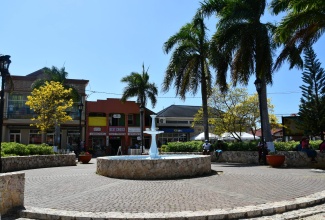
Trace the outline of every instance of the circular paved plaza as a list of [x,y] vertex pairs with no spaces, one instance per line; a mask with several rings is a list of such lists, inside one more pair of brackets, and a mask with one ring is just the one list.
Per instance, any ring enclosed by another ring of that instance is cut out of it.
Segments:
[[197,216],[219,216],[212,214],[222,211],[229,211],[243,207],[251,207],[283,201],[293,201],[297,198],[320,194],[325,195],[325,173],[309,169],[294,169],[288,168],[276,169],[265,166],[253,166],[240,164],[212,163],[213,174],[208,176],[193,178],[170,180],[153,180],[149,181],[137,180],[113,179],[96,174],[96,159],[92,159],[90,164],[80,164],[70,167],[61,167],[25,170],[26,179],[25,190],[25,205],[27,213],[50,213],[54,215],[73,216],[83,216],[103,218],[159,218],[169,218]]

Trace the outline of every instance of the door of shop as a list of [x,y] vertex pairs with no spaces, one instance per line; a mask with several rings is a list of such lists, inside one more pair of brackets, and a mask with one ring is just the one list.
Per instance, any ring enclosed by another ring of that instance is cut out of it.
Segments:
[[118,150],[119,146],[121,146],[121,141],[120,137],[111,137],[109,141],[110,153],[112,155],[116,155]]
[[92,145],[91,153],[97,156],[101,156],[105,155],[105,136],[94,136],[93,135],[92,140],[91,147]]

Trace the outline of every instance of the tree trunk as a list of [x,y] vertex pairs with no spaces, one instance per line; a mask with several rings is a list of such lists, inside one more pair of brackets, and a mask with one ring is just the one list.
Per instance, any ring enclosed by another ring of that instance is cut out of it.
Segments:
[[267,88],[266,84],[265,79],[262,78],[261,99],[261,104],[260,102],[262,112],[261,112],[263,120],[262,122],[261,120],[261,125],[263,128],[263,137],[264,137],[266,142],[273,142],[273,139],[271,131],[271,127],[269,122],[269,118],[267,102]]
[[202,73],[201,82],[201,88],[202,100],[203,114],[203,118],[204,134],[205,140],[209,140],[209,132],[208,115],[208,107],[207,102],[208,98],[207,89],[206,78],[204,68],[204,62],[201,62]]
[[46,143],[47,132],[42,132],[41,135],[41,139],[42,143],[43,143],[47,144]]
[[54,146],[57,146],[59,150],[60,148],[61,150],[60,141],[60,127],[57,123],[55,126],[54,142]]
[[142,155],[144,153],[144,149],[145,143],[143,131],[144,131],[144,107],[143,102],[141,102],[140,109],[140,131],[141,141],[140,148],[141,146],[141,151]]

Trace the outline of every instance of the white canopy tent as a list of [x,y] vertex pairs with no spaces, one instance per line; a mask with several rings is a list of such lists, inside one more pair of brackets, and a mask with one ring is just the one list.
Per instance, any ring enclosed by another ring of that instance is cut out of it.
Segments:
[[[204,132],[201,133],[191,138],[191,140],[205,140],[204,133]],[[209,133],[209,139],[212,140],[218,140],[219,138],[219,136],[212,133]]]
[[[234,134],[240,136],[241,140],[243,141],[247,141],[254,140],[254,135],[244,132],[236,132],[236,134]],[[231,133],[227,132],[221,135],[221,140],[226,141],[234,141],[236,140]],[[257,136],[255,136],[255,140],[259,140],[260,138]]]

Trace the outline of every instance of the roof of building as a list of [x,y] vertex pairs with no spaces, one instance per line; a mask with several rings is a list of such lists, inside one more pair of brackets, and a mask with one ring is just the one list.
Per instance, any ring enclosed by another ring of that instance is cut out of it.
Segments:
[[[271,129],[271,134],[274,135],[277,133],[283,132],[281,131],[284,129],[280,128],[273,128],[275,129]],[[255,133],[256,136],[261,137],[261,129],[257,129]]]
[[197,106],[179,105],[172,105],[164,109],[157,113],[157,117],[194,117],[194,116],[202,106]]
[[44,69],[46,68],[41,68],[43,69],[40,69],[25,76],[33,77],[37,77],[40,76],[44,74]]
[[[44,74],[45,67],[43,68],[38,70],[26,75],[27,76],[13,76],[16,77],[24,77],[24,79],[29,78],[42,78],[47,77]],[[84,84],[88,84],[89,82],[89,80],[79,79],[68,79],[67,77],[66,82],[67,83]]]

